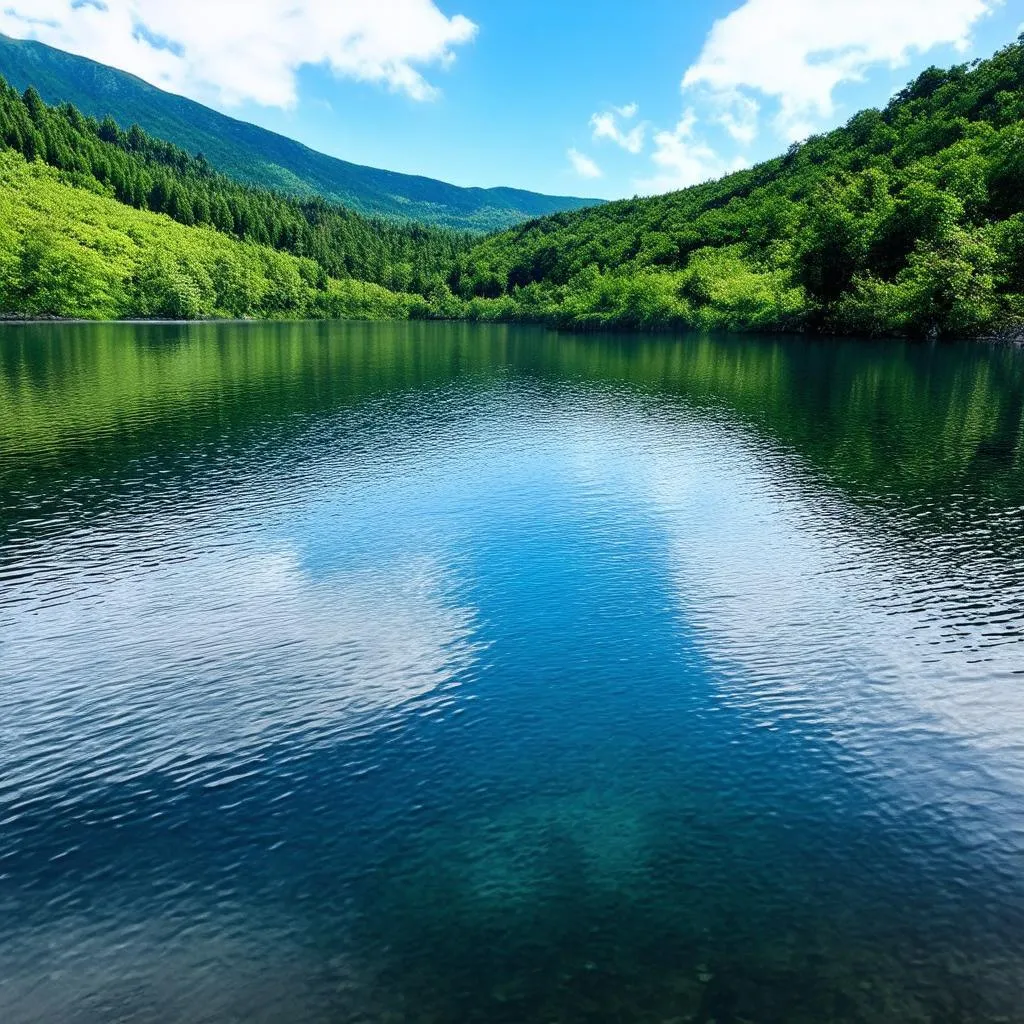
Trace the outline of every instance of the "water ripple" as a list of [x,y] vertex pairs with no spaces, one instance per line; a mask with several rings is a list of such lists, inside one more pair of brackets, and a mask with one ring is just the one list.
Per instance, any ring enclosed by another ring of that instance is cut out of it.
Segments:
[[56,325],[0,330],[0,916],[0,1016],[6,1021],[326,1020],[341,1021],[990,1021],[1018,1019],[1024,974],[1024,360],[1013,349],[750,338],[573,338],[534,330],[441,325],[252,325],[140,327]]

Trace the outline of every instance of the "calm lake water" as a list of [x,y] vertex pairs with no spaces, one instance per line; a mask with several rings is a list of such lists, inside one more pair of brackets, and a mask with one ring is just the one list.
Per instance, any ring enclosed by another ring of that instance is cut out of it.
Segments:
[[963,1022],[1024,1020],[1024,352],[1012,348],[795,339],[575,337],[534,330],[442,325],[9,326],[0,330],[0,1010],[4,1023],[133,1021],[540,1022]]

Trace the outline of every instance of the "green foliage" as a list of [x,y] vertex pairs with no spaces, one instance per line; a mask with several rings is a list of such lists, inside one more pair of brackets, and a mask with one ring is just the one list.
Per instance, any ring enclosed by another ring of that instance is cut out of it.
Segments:
[[55,316],[92,319],[141,318],[195,319],[220,317],[401,319],[439,315],[426,298],[395,293],[373,283],[330,279],[314,261],[234,238],[209,227],[186,227],[163,215],[136,210],[113,199],[66,183],[58,171],[9,151],[0,153],[0,302],[3,310],[29,316]]
[[124,133],[110,116],[98,122],[81,114],[74,106],[47,107],[33,87],[20,96],[0,78],[0,146],[20,152],[28,161],[39,159],[62,172],[64,180],[136,208],[165,214],[181,224],[208,226],[229,235],[316,261],[327,276],[371,281],[393,290],[411,291],[426,295],[436,279],[446,277],[457,254],[469,247],[469,236],[442,229],[368,218],[314,197],[301,200],[235,182],[211,169],[204,156],[193,157],[169,143],[152,138],[136,124]]
[[458,256],[449,280],[452,290],[469,302],[470,316],[541,321],[564,326],[694,327],[763,330],[811,329],[839,333],[856,332],[919,335],[973,335],[1019,328],[1024,299],[1024,48],[1019,42],[972,68],[928,69],[882,110],[863,111],[842,128],[792,147],[785,156],[716,181],[655,198],[630,200],[534,221],[483,240]]
[[[654,272],[639,273],[631,276],[604,274],[591,267],[588,272],[573,281],[565,302],[564,317],[568,323],[591,327],[603,327],[615,324],[637,329],[644,329],[662,325],[690,326],[690,308],[680,294],[678,276]],[[537,310],[543,310],[543,292],[535,287],[534,302]]]
[[49,224],[34,224],[21,238],[12,277],[14,305],[28,314],[91,317],[102,317],[117,301],[121,293],[120,283],[108,275],[103,256],[99,251],[79,245],[65,234],[56,232]]
[[983,332],[995,321],[1000,311],[993,268],[997,259],[993,247],[978,234],[954,229],[937,246],[922,241],[910,256],[904,268],[891,283],[871,277],[859,279],[848,293],[841,298],[836,311],[836,322],[869,334],[907,334],[919,336],[957,335],[973,336]]

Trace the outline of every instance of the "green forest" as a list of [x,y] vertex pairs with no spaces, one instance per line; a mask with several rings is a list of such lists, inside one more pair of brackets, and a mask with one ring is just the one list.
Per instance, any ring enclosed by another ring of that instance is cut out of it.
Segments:
[[485,240],[459,257],[450,284],[482,316],[546,321],[567,326],[689,327],[752,330],[813,330],[842,334],[971,335],[1017,330],[1024,319],[1024,45],[1019,43],[974,66],[927,70],[882,109],[860,112],[842,128],[794,146],[781,157],[714,182],[656,198],[632,200],[536,221]]
[[235,238],[210,227],[186,227],[165,215],[137,210],[97,192],[67,184],[60,173],[38,161],[29,164],[19,154],[0,152],[0,309],[25,316],[97,319],[319,318],[397,319],[430,315],[431,306],[423,296],[396,293],[370,282],[329,278],[315,261]]
[[934,337],[1019,333],[1024,323],[1024,37],[989,60],[946,70],[929,68],[881,110],[861,111],[843,127],[793,146],[779,158],[715,181],[663,196],[623,201],[543,218],[485,237],[362,216],[322,199],[300,200],[233,181],[193,156],[134,127],[125,132],[110,118],[98,122],[69,105],[49,108],[31,88],[23,96],[5,85],[0,96],[0,139],[7,150],[0,163],[0,303],[10,313],[91,317],[435,317],[544,323],[566,328],[713,329]]
[[0,139],[30,162],[37,159],[60,171],[68,184],[103,193],[133,208],[166,214],[180,224],[207,226],[236,237],[314,260],[329,277],[367,280],[398,291],[423,293],[449,273],[455,254],[468,245],[468,237],[440,228],[365,217],[318,198],[300,200],[236,182],[212,169],[203,154],[191,155],[171,144],[152,138],[137,125],[124,133],[110,116],[100,122],[84,116],[73,106],[48,107],[32,86],[22,96],[4,82],[0,94]]

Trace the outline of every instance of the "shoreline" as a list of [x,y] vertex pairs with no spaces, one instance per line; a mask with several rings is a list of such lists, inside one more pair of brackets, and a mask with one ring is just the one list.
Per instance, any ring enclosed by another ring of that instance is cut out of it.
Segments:
[[0,327],[23,325],[167,325],[223,325],[345,323],[372,324],[423,323],[539,327],[566,334],[595,334],[618,333],[654,336],[672,334],[720,334],[815,337],[840,341],[908,341],[923,344],[950,342],[994,343],[1024,347],[1024,327],[986,335],[951,337],[916,337],[908,335],[875,335],[831,334],[801,330],[778,331],[737,329],[732,331],[706,330],[673,326],[643,328],[611,325],[598,327],[591,325],[577,327],[515,320],[486,320],[463,318],[359,319],[314,319],[306,318],[286,319],[264,318],[206,318],[182,320],[157,318],[96,319],[65,317],[54,315],[25,316],[0,312]]

